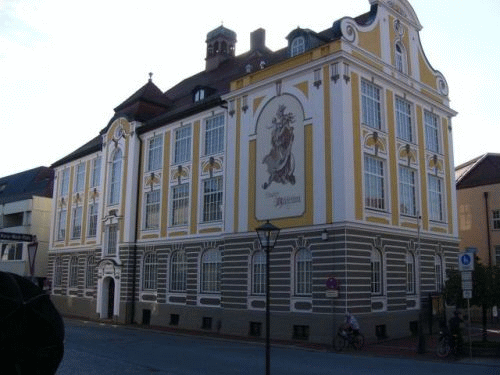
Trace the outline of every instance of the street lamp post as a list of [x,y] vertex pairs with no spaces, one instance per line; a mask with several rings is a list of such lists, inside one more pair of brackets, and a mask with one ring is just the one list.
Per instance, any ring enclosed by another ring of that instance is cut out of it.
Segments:
[[266,255],[266,330],[266,346],[265,365],[266,375],[270,375],[270,252],[275,246],[280,230],[279,228],[273,225],[267,219],[266,223],[256,229],[259,241],[262,249],[265,249]]

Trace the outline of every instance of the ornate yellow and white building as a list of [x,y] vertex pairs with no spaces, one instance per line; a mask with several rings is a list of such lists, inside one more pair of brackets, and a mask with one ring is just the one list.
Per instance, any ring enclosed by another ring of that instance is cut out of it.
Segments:
[[113,118],[97,137],[54,165],[57,179],[54,198],[50,260],[53,299],[63,313],[101,319],[257,336],[264,333],[265,289],[265,258],[254,229],[268,219],[282,231],[270,258],[271,334],[273,338],[329,343],[346,310],[356,314],[367,337],[408,335],[415,328],[420,307],[443,286],[446,269],[455,263],[458,246],[451,118],[457,113],[449,107],[447,80],[429,64],[419,39],[420,22],[407,0],[370,0],[370,11],[355,18],[343,17],[321,33],[298,27],[287,36],[288,47],[274,52],[265,47],[265,32],[261,28],[251,34],[251,51],[235,56],[236,33],[221,26],[207,34],[206,69],[163,93],[151,80],[117,108]]

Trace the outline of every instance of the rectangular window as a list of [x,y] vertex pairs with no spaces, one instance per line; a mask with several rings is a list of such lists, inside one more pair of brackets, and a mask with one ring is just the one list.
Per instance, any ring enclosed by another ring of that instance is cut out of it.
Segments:
[[380,210],[385,210],[385,197],[384,166],[384,162],[381,160],[371,156],[365,155],[364,161],[365,163],[364,167],[365,175],[365,207]]
[[66,196],[68,194],[69,190],[69,168],[67,168],[62,171],[61,180],[60,191],[60,195],[62,196]]
[[185,183],[172,187],[172,226],[180,225],[184,225],[188,223],[189,205],[189,184]]
[[426,149],[433,152],[438,153],[440,152],[439,141],[438,120],[437,116],[425,110],[424,117],[425,124],[426,140]]
[[494,230],[496,230],[500,229],[500,210],[493,210],[492,216],[493,218],[493,224],[492,226]]
[[77,239],[81,237],[82,216],[82,211],[83,211],[81,206],[80,206],[73,208],[73,212],[72,233],[72,239]]
[[406,167],[400,166],[400,211],[402,215],[416,216],[416,183],[415,178],[416,174],[414,170]]
[[85,176],[85,163],[81,163],[76,166],[75,191],[76,192],[81,192],[84,190]]
[[0,259],[3,261],[11,261],[22,260],[23,258],[23,243],[12,243],[8,244],[2,244],[1,247],[1,255]]
[[97,233],[98,215],[98,205],[97,203],[93,203],[89,205],[88,212],[88,237],[95,237]]
[[65,210],[61,210],[59,211],[58,224],[57,240],[62,242],[65,238],[66,230],[66,221],[67,211]]
[[145,212],[145,229],[148,230],[158,229],[159,227],[160,198],[160,190],[154,190],[146,193]]
[[413,142],[413,133],[411,111],[411,104],[407,101],[401,98],[396,97],[396,117],[398,133],[398,137],[408,142]]
[[175,133],[174,158],[174,163],[178,164],[184,162],[191,160],[191,126],[188,126],[177,129]]
[[111,256],[116,255],[118,240],[118,225],[114,224],[107,226],[106,245],[106,254]]
[[382,286],[381,269],[381,265],[380,260],[374,259],[371,262],[371,290],[372,294],[381,294],[382,292]]
[[98,187],[100,184],[101,164],[101,157],[96,157],[92,162],[91,188]]
[[163,138],[161,134],[152,138],[148,142],[148,171],[152,171],[160,169],[162,165]]
[[224,148],[224,115],[223,114],[210,118],[206,120],[205,129],[205,155],[210,155],[219,153],[223,152]]
[[443,180],[438,177],[433,175],[429,175],[429,202],[430,216],[430,220],[437,221],[444,221],[444,204]]
[[499,266],[500,266],[500,246],[496,246],[495,248],[496,260],[496,265]]
[[218,221],[222,220],[223,189],[222,178],[221,176],[212,178],[203,181],[203,222],[207,222]]
[[363,124],[371,127],[377,129],[381,129],[381,103],[380,88],[369,82],[362,79],[361,85],[362,103],[362,112],[363,110],[362,118]]

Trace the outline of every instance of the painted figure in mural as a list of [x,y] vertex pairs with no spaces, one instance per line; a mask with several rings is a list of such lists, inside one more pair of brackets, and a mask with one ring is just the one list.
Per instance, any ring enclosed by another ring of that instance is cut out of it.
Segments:
[[267,182],[262,185],[263,189],[267,189],[273,181],[283,184],[291,183],[293,186],[295,183],[295,178],[294,174],[295,166],[295,161],[292,152],[292,147],[294,139],[293,126],[290,125],[296,121],[292,112],[285,113],[286,106],[280,105],[270,127],[272,128],[271,139],[271,150],[263,159],[263,164],[267,164],[267,171],[269,174],[269,178]]

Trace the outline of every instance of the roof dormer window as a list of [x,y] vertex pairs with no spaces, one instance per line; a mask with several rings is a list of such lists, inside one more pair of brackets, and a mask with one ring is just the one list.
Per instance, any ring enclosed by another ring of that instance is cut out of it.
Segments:
[[290,52],[292,57],[296,56],[305,52],[305,40],[304,36],[300,36],[293,39]]
[[205,89],[201,88],[195,92],[194,98],[194,102],[197,102],[203,100],[205,97]]

